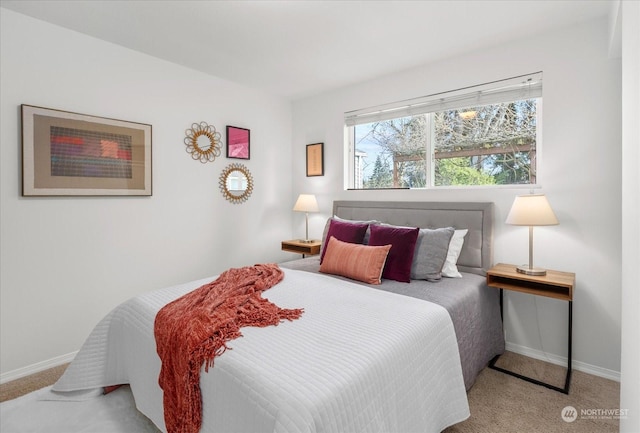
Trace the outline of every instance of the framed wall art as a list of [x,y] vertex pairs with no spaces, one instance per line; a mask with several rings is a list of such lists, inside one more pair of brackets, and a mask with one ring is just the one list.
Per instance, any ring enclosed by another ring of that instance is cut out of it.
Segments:
[[148,196],[152,195],[152,129],[150,125],[51,109],[23,104],[21,108],[22,118],[22,128],[23,196],[98,196],[117,195]]
[[324,176],[323,147],[323,143],[316,143],[314,144],[310,144],[306,146],[306,177],[317,176]]
[[231,126],[226,126],[227,158],[242,159],[250,159],[250,130],[248,129]]

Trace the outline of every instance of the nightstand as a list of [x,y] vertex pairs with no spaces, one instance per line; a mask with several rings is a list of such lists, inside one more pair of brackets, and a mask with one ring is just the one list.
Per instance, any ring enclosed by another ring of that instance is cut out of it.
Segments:
[[319,240],[311,240],[310,242],[306,242],[298,239],[294,240],[281,241],[281,249],[284,251],[302,254],[303,258],[307,255],[316,255],[320,253],[321,241]]
[[487,271],[486,278],[488,286],[500,289],[500,311],[504,322],[503,309],[503,291],[508,290],[521,292],[538,296],[542,296],[568,301],[568,348],[567,369],[564,388],[562,388],[539,381],[502,368],[495,365],[500,355],[493,358],[488,367],[493,369],[548,388],[568,395],[572,368],[572,305],[575,282],[575,273],[547,270],[546,276],[531,276],[516,272],[516,265],[502,264],[496,265]]

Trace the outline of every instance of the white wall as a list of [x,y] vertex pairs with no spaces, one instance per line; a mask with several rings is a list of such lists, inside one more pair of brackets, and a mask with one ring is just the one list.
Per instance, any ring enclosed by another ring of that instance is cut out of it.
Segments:
[[[229,267],[292,257],[279,251],[279,241],[292,237],[291,186],[291,105],[287,101],[33,19],[1,8],[0,112],[1,208],[0,363],[3,381],[42,363],[55,362],[78,350],[96,322],[114,306],[138,293],[216,274]],[[69,111],[153,124],[153,197],[89,197],[21,198],[20,105],[24,103]],[[214,125],[224,136],[225,124],[251,129],[251,161],[229,160],[223,155],[212,163],[203,164],[190,158],[183,143],[185,129],[202,120]],[[246,204],[234,205],[224,200],[218,188],[218,178],[223,168],[230,162],[243,162],[254,175],[254,193]]]
[[637,224],[640,219],[640,175],[637,170],[640,165],[640,73],[640,2],[619,2],[622,38],[622,108],[623,142],[622,186],[623,192],[622,209],[623,213],[622,226],[623,233],[622,252],[622,349],[621,372],[621,391],[620,408],[628,410],[628,417],[621,420],[620,431],[624,433],[640,432],[640,348],[638,344],[640,340],[640,290],[640,229]]
[[[526,228],[508,226],[503,223],[515,195],[529,191],[521,189],[458,189],[393,191],[344,191],[343,112],[445,91],[543,70],[543,138],[540,151],[539,181],[560,221],[560,226],[535,228],[535,263],[541,267],[576,272],[577,284],[574,299],[574,330],[573,357],[574,367],[617,379],[620,369],[621,256],[621,96],[620,59],[610,59],[607,54],[608,44],[607,22],[603,19],[563,30],[517,41],[460,57],[449,59],[293,103],[293,125],[294,196],[299,192],[317,193],[322,212],[310,218],[310,236],[319,237],[334,199],[375,200],[403,200],[492,201],[496,204],[494,262],[526,263],[528,256],[528,234]],[[559,362],[566,360],[567,306],[566,302],[509,292],[506,303],[506,337],[511,349]],[[325,177],[307,178],[304,173],[305,143],[325,142]],[[294,231],[300,231],[299,221],[294,221]]]

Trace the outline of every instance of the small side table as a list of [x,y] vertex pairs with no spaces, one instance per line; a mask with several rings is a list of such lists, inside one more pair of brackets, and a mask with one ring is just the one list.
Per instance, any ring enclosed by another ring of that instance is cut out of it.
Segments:
[[502,368],[495,365],[500,355],[498,355],[491,360],[489,367],[521,379],[565,394],[569,393],[570,382],[572,369],[572,305],[575,282],[575,273],[547,270],[546,276],[531,276],[517,272],[515,265],[505,264],[500,263],[488,270],[486,276],[488,286],[500,289],[500,308],[501,316],[504,321],[503,310],[503,291],[508,290],[563,300],[568,302],[568,353],[567,368],[564,389]]
[[320,253],[321,241],[319,240],[313,240],[309,242],[305,242],[296,238],[295,240],[287,240],[281,242],[281,249],[284,251],[302,254],[303,258],[307,255],[316,255]]

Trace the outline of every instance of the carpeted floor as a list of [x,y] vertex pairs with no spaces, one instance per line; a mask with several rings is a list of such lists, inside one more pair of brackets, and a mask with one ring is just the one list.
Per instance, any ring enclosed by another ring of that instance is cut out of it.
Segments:
[[61,376],[69,364],[64,364],[17,380],[14,380],[0,385],[0,402],[2,402],[13,399],[42,388],[46,386],[51,385]]
[[[533,433],[544,432],[549,433],[560,432],[599,433],[619,431],[619,420],[611,416],[604,415],[602,411],[619,408],[619,383],[573,370],[570,394],[566,395],[487,368],[481,373],[472,389],[468,393],[471,417],[463,422],[447,428],[443,433],[499,433],[506,432]],[[3,433],[19,433],[23,431],[63,432],[78,431],[79,413],[87,410],[86,423],[97,423],[81,430],[99,432],[109,425],[108,433],[140,431],[158,431],[146,419],[134,409],[129,388],[125,387],[102,398],[104,409],[85,409],[81,404],[52,402],[37,401],[37,395],[45,390],[31,392],[54,383],[67,365],[18,380],[0,385],[0,401],[10,400],[25,394],[29,395],[0,405],[3,415],[0,426]],[[498,365],[558,386],[563,386],[565,370],[561,367],[508,352],[500,359]],[[33,426],[38,424],[30,414],[49,409],[56,412],[69,410],[68,416],[62,415],[60,419],[73,419],[74,425],[66,424],[55,425],[47,424],[40,430]],[[564,410],[569,406],[575,409],[573,422],[564,421],[562,415],[570,414],[571,409]],[[113,419],[107,417],[111,407],[115,407]],[[30,427],[24,429],[14,427],[21,424],[21,420]],[[99,399],[93,399],[92,405],[101,404]],[[105,413],[103,417],[95,416],[98,412]]]
[[[485,368],[468,394],[471,415],[469,419],[446,429],[444,433],[499,433],[504,432],[535,433],[539,432],[552,433],[602,433],[619,431],[619,419],[596,414],[598,410],[619,409],[620,383],[573,370],[569,395],[527,382],[491,369]],[[566,370],[562,367],[512,353],[506,352],[496,364],[507,369],[551,384],[563,388]],[[564,421],[562,415],[567,405],[575,408],[576,419],[570,422]]]

